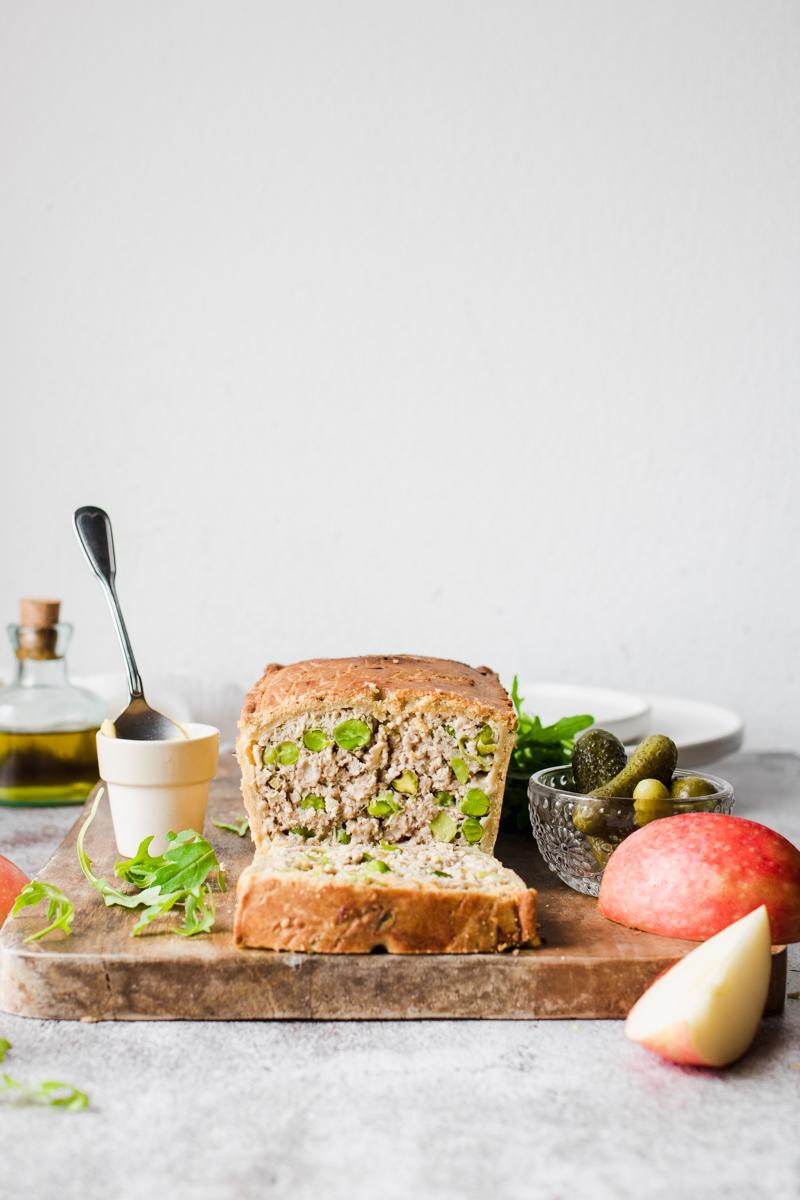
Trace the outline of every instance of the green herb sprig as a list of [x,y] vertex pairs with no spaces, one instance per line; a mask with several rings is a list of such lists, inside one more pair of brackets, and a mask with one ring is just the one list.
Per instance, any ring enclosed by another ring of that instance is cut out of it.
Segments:
[[565,717],[550,726],[544,726],[538,716],[531,716],[523,711],[524,700],[519,693],[518,679],[515,674],[512,685],[511,697],[517,714],[518,722],[515,747],[512,756],[512,768],[516,773],[529,775],[535,771],[550,766],[557,766],[570,761],[576,735],[594,723],[592,715],[580,715]]
[[215,916],[214,883],[221,892],[225,890],[224,873],[213,848],[202,836],[192,830],[168,834],[168,846],[163,855],[150,855],[149,848],[152,836],[143,840],[133,858],[116,862],[114,870],[116,877],[140,890],[133,892],[125,892],[95,875],[85,847],[86,834],[94,818],[102,795],[100,790],[78,835],[76,847],[78,860],[85,877],[103,898],[106,905],[144,910],[130,936],[138,936],[153,921],[168,914],[174,908],[183,908],[183,922],[172,930],[185,937],[208,932],[213,928]]
[[18,1080],[4,1072],[0,1077],[0,1096],[8,1095],[10,1099],[22,1104],[36,1104],[65,1109],[71,1111],[79,1111],[89,1107],[89,1098],[87,1094],[72,1085],[59,1081],[47,1080],[37,1084],[29,1084]]
[[47,901],[47,924],[42,928],[30,934],[23,939],[23,944],[36,941],[59,928],[67,935],[71,935],[74,916],[74,905],[63,892],[55,885],[34,879],[27,884],[18,895],[11,910],[12,919],[17,917],[24,908],[38,905],[42,901]]
[[515,746],[512,755],[502,814],[503,827],[510,829],[529,829],[527,810],[527,785],[530,775],[543,768],[567,763],[571,761],[576,736],[595,722],[591,715],[567,716],[548,726],[544,726],[538,716],[533,716],[523,711],[524,699],[520,694],[518,678],[515,674],[512,684],[511,695],[518,721]]
[[231,832],[238,835],[240,838],[245,836],[249,830],[249,819],[246,815],[240,822],[228,822],[215,819],[212,819],[212,824],[218,829]]
[[[89,1098],[87,1094],[71,1085],[60,1081],[47,1080],[37,1084],[30,1084],[17,1080],[4,1071],[0,1076],[0,1097],[6,1096],[12,1101],[22,1104],[37,1104],[66,1109],[72,1111],[79,1111],[89,1106]],[[7,1053],[11,1048],[10,1042],[4,1038],[0,1038],[0,1064],[4,1061]]]

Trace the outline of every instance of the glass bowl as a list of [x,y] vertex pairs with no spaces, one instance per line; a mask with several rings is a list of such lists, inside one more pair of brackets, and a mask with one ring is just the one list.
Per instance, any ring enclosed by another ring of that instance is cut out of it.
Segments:
[[548,867],[573,889],[597,897],[604,868],[614,848],[631,833],[650,820],[681,813],[696,812],[731,813],[734,803],[733,788],[727,781],[704,772],[676,770],[673,778],[701,777],[714,787],[715,793],[698,798],[652,802],[646,821],[634,811],[634,800],[619,798],[600,800],[575,792],[571,766],[542,769],[531,777],[528,786],[529,811],[534,835],[541,853]]

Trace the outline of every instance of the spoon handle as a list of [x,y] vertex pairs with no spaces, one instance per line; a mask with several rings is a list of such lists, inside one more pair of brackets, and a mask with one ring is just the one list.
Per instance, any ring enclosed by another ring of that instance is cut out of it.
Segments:
[[82,506],[74,512],[74,524],[77,536],[86,557],[93,571],[102,584],[107,598],[126,665],[131,698],[143,698],[143,687],[121,610],[115,587],[116,564],[112,529],[110,519],[105,511],[95,506]]

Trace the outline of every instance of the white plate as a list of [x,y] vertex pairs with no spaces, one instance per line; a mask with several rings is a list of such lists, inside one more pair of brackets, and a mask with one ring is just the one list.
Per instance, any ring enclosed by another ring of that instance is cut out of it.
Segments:
[[678,767],[687,768],[710,765],[721,758],[738,750],[742,744],[744,733],[744,721],[733,711],[707,703],[660,695],[651,695],[647,697],[651,707],[647,733],[664,733],[675,741],[679,752]]
[[[593,714],[597,725],[614,733],[626,743],[636,742],[651,733],[664,733],[675,741],[679,751],[679,767],[686,768],[709,765],[739,749],[743,741],[744,727],[742,719],[732,711],[707,703],[660,695],[638,695],[610,689],[564,684],[522,682],[520,688],[527,712],[541,717],[543,723],[550,724],[562,717],[584,713]],[[160,710],[181,721],[200,721],[216,725],[222,730],[224,747],[228,749],[235,731],[235,723],[244,689],[231,683],[224,685],[198,679],[173,675],[148,676],[147,699]],[[109,714],[115,715],[128,703],[124,676],[120,671],[72,680],[100,693],[107,702]]]
[[645,697],[612,689],[562,684],[525,682],[520,684],[520,692],[524,700],[524,710],[532,715],[538,715],[544,724],[554,723],[562,717],[590,713],[595,719],[595,724],[613,733],[624,742],[639,740],[649,732],[650,703]]

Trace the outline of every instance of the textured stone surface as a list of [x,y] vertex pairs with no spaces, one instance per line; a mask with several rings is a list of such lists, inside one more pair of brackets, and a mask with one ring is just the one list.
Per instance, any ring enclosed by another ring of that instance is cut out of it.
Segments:
[[[1,1106],[3,1193],[73,1200],[109,1194],[118,1200],[162,1193],[207,1198],[265,1196],[336,1200],[340,1197],[530,1197],[665,1198],[796,1197],[800,1183],[800,1149],[793,1133],[800,1096],[800,1001],[788,999],[784,1017],[765,1022],[748,1057],[724,1073],[670,1067],[625,1041],[620,1022],[188,1023],[84,1024],[41,1022],[0,1016],[0,1033],[13,1043],[5,1067],[24,1079],[65,1078],[89,1091],[93,1107],[83,1115]],[[800,760],[788,755],[741,756],[719,768],[738,787],[740,814],[761,820],[800,842]],[[0,812],[0,847],[31,872],[47,857],[75,816],[70,810]],[[790,962],[790,993],[800,989],[797,949]]]

